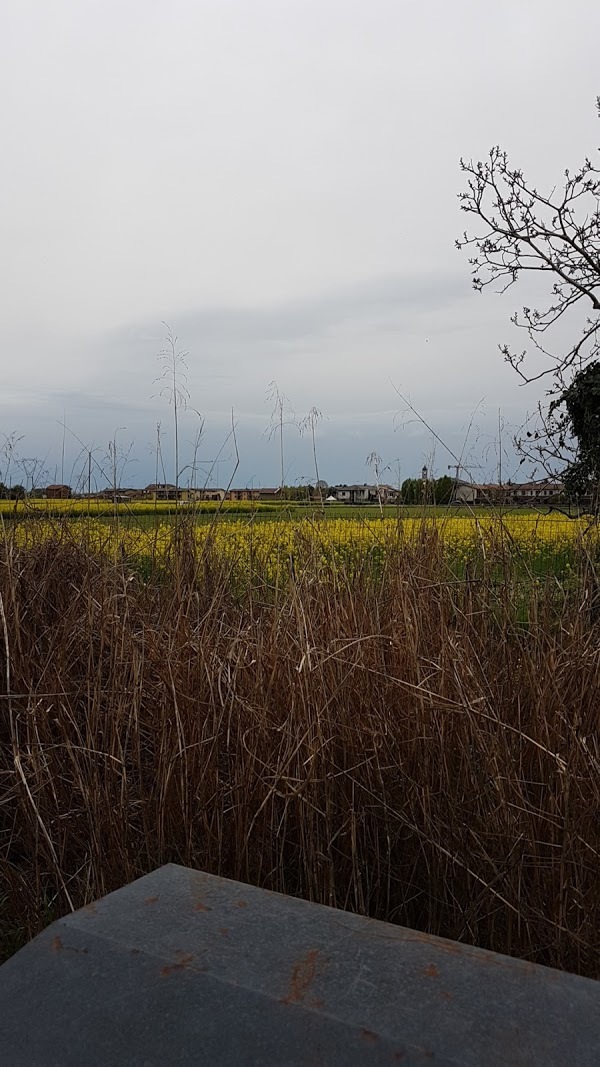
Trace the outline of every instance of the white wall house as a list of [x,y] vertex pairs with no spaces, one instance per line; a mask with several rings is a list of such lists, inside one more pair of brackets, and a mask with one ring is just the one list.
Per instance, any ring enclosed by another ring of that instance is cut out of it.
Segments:
[[508,504],[549,503],[552,499],[556,500],[563,493],[563,486],[560,482],[543,481],[520,484],[478,484],[473,482],[457,481],[453,498],[455,502],[467,505]]
[[368,504],[389,503],[395,501],[398,493],[393,487],[386,485],[352,484],[354,485],[340,485],[331,487],[331,491],[338,502],[353,504]]

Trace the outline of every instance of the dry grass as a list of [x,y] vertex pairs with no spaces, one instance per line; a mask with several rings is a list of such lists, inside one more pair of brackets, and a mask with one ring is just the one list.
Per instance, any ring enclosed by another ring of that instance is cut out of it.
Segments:
[[508,558],[495,571],[486,563],[472,579],[454,581],[434,532],[388,556],[381,574],[331,572],[328,583],[316,582],[310,566],[273,590],[259,576],[241,590],[209,553],[200,557],[185,532],[168,568],[142,580],[124,561],[100,561],[65,537],[26,549],[0,545],[0,887],[0,924],[8,952],[17,930],[30,937],[46,922],[170,860],[595,977],[600,975],[600,762],[598,718],[600,624],[596,620],[594,568],[588,559],[564,588],[555,578],[523,586]]

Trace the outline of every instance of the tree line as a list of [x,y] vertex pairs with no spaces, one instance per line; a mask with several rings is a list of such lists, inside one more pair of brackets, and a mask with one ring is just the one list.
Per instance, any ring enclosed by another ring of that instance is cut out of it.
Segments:
[[4,483],[0,482],[0,500],[17,500],[23,498],[26,494],[26,490],[22,485],[18,484],[10,486],[6,486]]
[[443,476],[437,479],[424,480],[420,478],[408,478],[402,484],[400,494],[402,504],[413,505],[424,503],[442,505],[448,504],[453,500],[455,491],[455,479],[448,476]]

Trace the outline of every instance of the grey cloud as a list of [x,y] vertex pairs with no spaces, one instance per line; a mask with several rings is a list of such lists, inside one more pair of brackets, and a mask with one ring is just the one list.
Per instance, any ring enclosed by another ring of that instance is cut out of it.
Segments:
[[[169,425],[170,412],[155,383],[166,318],[190,353],[189,384],[193,404],[206,415],[206,449],[212,453],[226,432],[232,405],[238,414],[243,463],[238,477],[274,480],[276,465],[262,434],[269,417],[264,391],[274,378],[300,413],[315,404],[331,417],[320,437],[328,477],[353,480],[372,448],[417,467],[430,446],[423,428],[395,429],[393,412],[402,406],[389,382],[395,382],[450,441],[482,396],[488,398],[480,422],[491,434],[499,406],[515,421],[538,399],[535,391],[520,391],[496,346],[510,336],[509,313],[527,298],[520,292],[477,298],[470,290],[468,263],[452,246],[465,221],[457,202],[460,155],[481,157],[492,143],[501,143],[535,183],[549,185],[598,145],[595,105],[600,6],[571,0],[566,44],[564,9],[541,0],[508,0],[501,6],[461,0],[402,5],[396,0],[317,0],[147,3],[143,0],[114,0],[84,5],[68,0],[4,0],[0,41],[0,94],[9,104],[3,113],[4,193],[0,207],[0,288],[3,298],[1,425],[26,431],[29,450],[56,446],[62,412],[82,440],[108,440],[116,425],[126,425],[144,456],[158,418]],[[311,469],[301,439],[290,437],[290,459],[297,474]]]
[[[246,345],[292,345],[301,340],[318,338],[345,327],[367,323],[371,329],[389,328],[390,324],[412,321],[424,312],[433,312],[468,294],[468,282],[454,272],[441,275],[394,277],[370,280],[309,298],[259,307],[229,306],[199,308],[169,315],[167,321],[177,334],[183,347],[189,349],[200,345],[200,351],[210,353],[215,347],[219,350]],[[162,345],[165,332],[157,322],[151,330],[147,322],[137,326],[133,325],[104,337],[101,344],[104,351],[113,348],[128,353],[131,359],[147,358],[148,352]]]

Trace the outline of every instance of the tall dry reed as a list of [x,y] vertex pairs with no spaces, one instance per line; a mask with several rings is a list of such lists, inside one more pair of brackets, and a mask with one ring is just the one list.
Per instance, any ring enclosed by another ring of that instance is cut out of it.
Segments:
[[422,538],[389,554],[380,572],[332,570],[325,582],[309,564],[300,573],[290,560],[289,577],[274,590],[256,576],[244,590],[206,550],[201,559],[184,531],[169,567],[141,576],[124,560],[100,560],[63,533],[42,544],[18,550],[8,537],[0,548],[0,924],[6,951],[47,922],[171,860],[197,868],[596,977],[600,974],[600,755],[598,729],[600,642],[594,569],[583,557],[570,581],[527,582],[508,556],[459,580],[449,570],[438,537],[425,529]]

